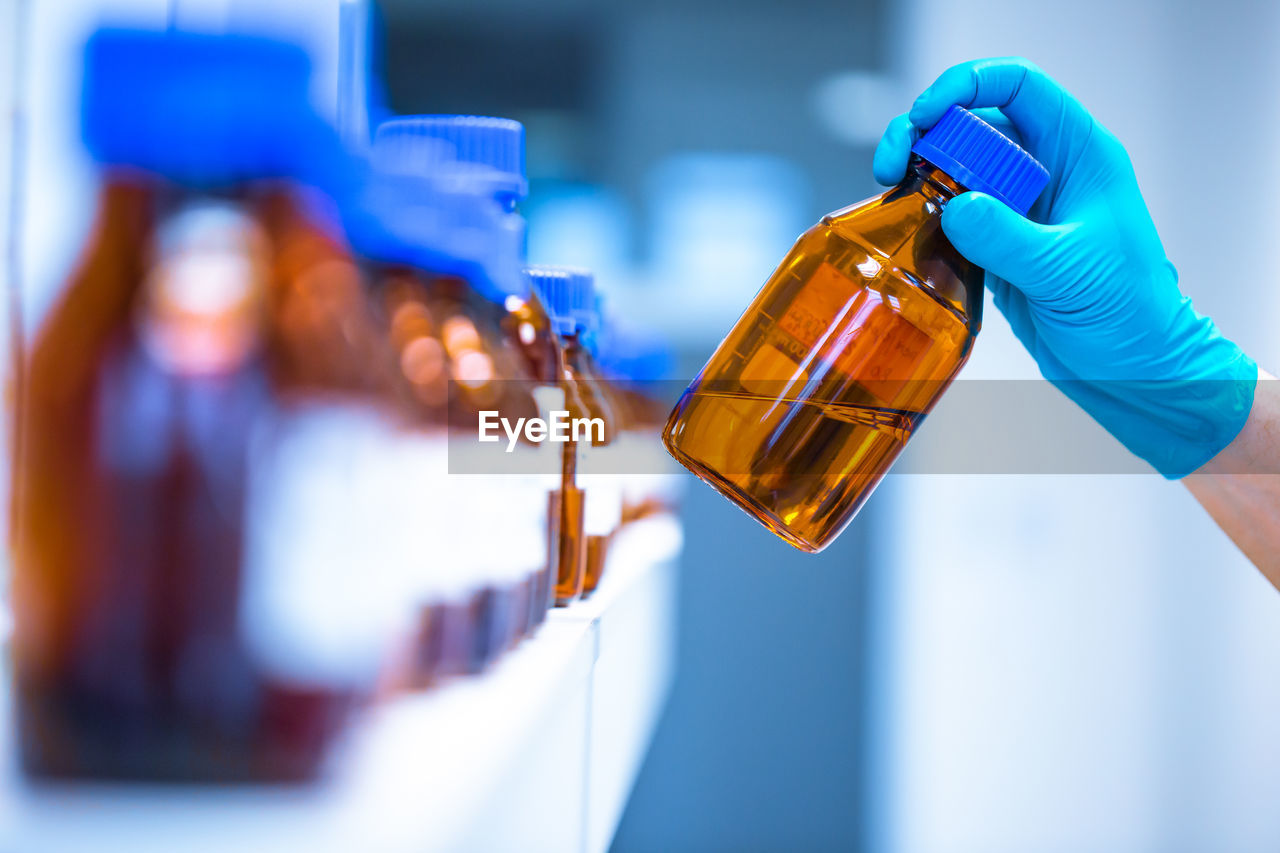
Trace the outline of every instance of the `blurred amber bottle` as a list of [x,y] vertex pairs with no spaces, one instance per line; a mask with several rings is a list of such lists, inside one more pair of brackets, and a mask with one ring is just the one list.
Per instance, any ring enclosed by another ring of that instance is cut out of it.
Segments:
[[599,400],[600,409],[597,415],[608,426],[603,440],[581,448],[582,456],[580,483],[587,495],[584,516],[584,531],[586,544],[582,596],[589,597],[601,584],[614,536],[623,523],[627,429],[631,427],[629,401],[601,366],[598,357],[602,338],[610,331],[603,327],[601,313],[602,297],[591,276],[589,304],[577,312],[580,330],[573,338],[574,347],[566,350],[566,361],[579,382],[584,382],[592,391],[591,398]]
[[308,108],[309,68],[302,51],[257,39],[102,31],[87,45],[83,116],[85,140],[104,172],[97,221],[77,270],[39,329],[20,384],[14,493],[16,703],[23,765],[38,774],[189,779],[293,779],[314,773],[352,698],[344,688],[282,680],[261,670],[240,635],[250,435],[259,416],[274,404],[270,305],[326,260],[341,263],[341,250],[310,217],[299,187],[326,184],[345,168],[334,138]]
[[[398,117],[379,128],[373,151],[375,172],[352,224],[353,239],[366,262],[409,411],[407,442],[416,446],[407,463],[417,496],[407,499],[416,519],[410,524],[423,543],[414,552],[416,630],[400,681],[420,688],[446,676],[479,671],[544,620],[548,605],[548,551],[529,544],[543,537],[543,503],[546,486],[526,477],[480,477],[449,473],[449,441],[466,446],[475,438],[481,412],[496,412],[512,421],[536,415],[538,382],[554,381],[559,357],[547,317],[530,300],[514,238],[524,230],[494,198],[497,191],[515,192],[507,175],[456,160],[465,132],[444,139],[427,131],[454,128],[454,118],[469,128],[480,119],[445,117]],[[514,121],[486,119],[480,130],[523,147],[523,129]],[[434,468],[413,467],[419,463],[435,458]]]
[[829,215],[802,236],[684,394],[669,418],[663,440],[674,457],[790,544],[810,552],[824,549],[850,522],[967,359],[981,323],[984,273],[955,252],[941,229],[941,213],[948,200],[967,189],[991,193],[1024,214],[1048,181],[1045,169],[1018,146],[971,113],[955,106],[917,144],[905,179],[889,192]]
[[[374,152],[382,168],[408,179],[425,179],[440,192],[467,196],[476,220],[443,250],[443,257],[473,259],[472,285],[482,297],[482,310],[499,323],[504,344],[519,353],[520,371],[501,374],[498,384],[523,398],[532,386],[533,401],[543,418],[550,410],[564,406],[560,380],[562,357],[548,314],[522,274],[527,228],[518,206],[529,190],[524,167],[524,128],[519,122],[499,117],[442,114],[400,116],[386,121],[377,129]],[[521,593],[527,602],[527,616],[513,618],[528,632],[543,622],[552,599],[559,540],[559,510],[546,507],[538,514],[545,533],[539,568],[530,575]],[[524,526],[526,498],[533,495],[546,504],[555,500],[555,478],[548,474],[512,476],[502,489],[503,497],[490,496],[508,508],[508,522]],[[474,427],[475,411],[482,407],[472,406],[467,427]],[[533,449],[522,446],[520,455],[529,456]]]
[[561,461],[559,562],[555,588],[556,605],[566,605],[582,596],[590,576],[597,583],[606,553],[607,538],[622,514],[619,494],[617,518],[611,526],[606,502],[611,503],[609,496],[583,489],[579,475],[593,448],[611,444],[618,425],[610,392],[596,364],[586,339],[595,317],[594,279],[589,272],[572,268],[539,266],[528,269],[529,278],[550,314],[563,355],[561,380],[570,419],[585,419],[599,424],[585,441],[570,440],[560,444]]

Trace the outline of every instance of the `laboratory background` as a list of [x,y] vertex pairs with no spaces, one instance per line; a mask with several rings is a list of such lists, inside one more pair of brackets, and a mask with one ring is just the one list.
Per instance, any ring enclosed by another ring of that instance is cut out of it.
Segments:
[[[620,536],[597,594],[557,611],[483,671],[375,702],[348,722],[327,765],[305,782],[206,785],[29,779],[20,770],[10,667],[11,597],[0,597],[0,641],[6,644],[0,764],[0,850],[252,850],[857,851],[895,853],[1054,851],[1277,851],[1280,840],[1280,597],[1180,486],[1151,474],[890,474],[838,542],[816,556],[796,551],[672,463],[658,489],[665,507]],[[663,351],[660,380],[689,381],[800,233],[827,213],[876,193],[870,158],[885,125],[949,64],[986,56],[1023,55],[1048,71],[1124,142],[1183,291],[1265,367],[1280,367],[1280,296],[1269,259],[1280,231],[1269,201],[1280,187],[1280,4],[1246,2],[935,0],[650,0],[634,3],[577,0],[0,0],[0,207],[7,335],[33,336],[69,277],[95,219],[98,175],[80,135],[84,43],[99,26],[263,36],[300,45],[311,60],[310,105],[353,146],[368,146],[371,127],[398,114],[462,114],[512,118],[524,126],[528,262],[590,268],[608,310]],[[1031,380],[1040,374],[990,301],[965,379]],[[472,517],[455,530],[485,540],[487,502],[434,508]],[[342,621],[345,601],[312,597],[308,619]],[[275,595],[306,597],[311,578],[296,571]],[[470,546],[407,538],[396,547],[447,550]],[[925,430],[948,431],[943,412]]]

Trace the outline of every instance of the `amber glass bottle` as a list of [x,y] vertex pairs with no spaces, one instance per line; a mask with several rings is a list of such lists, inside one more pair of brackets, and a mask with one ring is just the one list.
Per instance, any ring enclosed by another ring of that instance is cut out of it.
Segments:
[[[561,384],[562,354],[548,313],[523,276],[526,224],[518,208],[528,189],[524,166],[524,127],[518,122],[507,118],[467,115],[410,115],[393,118],[378,126],[374,148],[375,156],[384,167],[406,176],[431,179],[457,190],[466,188],[486,209],[489,223],[475,231],[484,235],[482,275],[492,283],[503,333],[523,359],[523,374],[534,387],[534,397],[541,416],[565,406]],[[543,566],[529,579],[529,626],[541,625],[553,600],[560,550],[561,499],[557,476],[543,473],[515,490],[531,485],[546,505],[540,523],[546,529]],[[454,249],[474,254],[475,240],[464,238]]]
[[[294,779],[313,775],[352,698],[349,686],[290,680],[260,666],[241,633],[251,434],[274,401],[272,362],[271,304],[338,252],[304,211],[298,189],[341,165],[336,140],[307,106],[309,75],[304,53],[288,46],[252,39],[103,31],[88,43],[83,108],[85,141],[104,171],[97,224],[75,273],[37,332],[19,402],[14,494],[16,706],[24,767],[36,774],[201,780]],[[290,253],[301,244],[317,252]]]
[[[525,575],[513,570],[506,549],[470,538],[465,531],[480,528],[499,545],[512,543],[503,530],[525,529],[536,516],[538,501],[500,500],[488,478],[449,474],[448,445],[451,437],[471,441],[482,411],[497,411],[513,421],[537,414],[525,351],[507,329],[507,298],[528,285],[516,264],[504,279],[490,265],[499,222],[490,203],[461,177],[447,181],[402,172],[383,162],[368,183],[359,205],[348,211],[348,229],[363,260],[401,389],[404,421],[396,452],[404,452],[403,471],[411,481],[412,530],[422,543],[409,554],[407,597],[412,597],[416,628],[395,681],[404,686],[426,686],[445,676],[480,671],[528,631],[543,612],[530,605],[542,571],[532,554]],[[461,507],[476,519],[457,519]]]
[[[555,599],[558,606],[567,605],[581,596],[585,588],[589,550],[587,526],[591,496],[579,484],[579,471],[584,457],[593,445],[601,447],[611,443],[617,425],[616,418],[606,385],[595,364],[586,340],[594,312],[594,280],[589,272],[565,267],[538,266],[528,269],[529,278],[551,317],[561,349],[561,385],[564,391],[565,405],[570,417],[598,420],[602,428],[590,434],[588,441],[569,440],[561,444],[561,486],[558,492],[560,519],[560,536],[558,569],[555,586]],[[598,542],[594,550],[601,561],[605,553]]]
[[625,433],[628,427],[628,401],[602,368],[598,359],[601,337],[608,332],[602,328],[600,309],[602,301],[592,279],[590,306],[578,312],[581,331],[572,337],[572,346],[566,348],[566,363],[576,380],[591,391],[588,400],[598,407],[596,414],[608,427],[602,440],[582,449],[581,483],[587,494],[584,518],[586,553],[584,564],[582,596],[587,598],[596,590],[602,580],[612,540],[623,521],[624,503],[624,480],[621,474],[627,462],[620,456],[626,453]]
[[663,441],[675,458],[789,543],[805,551],[821,551],[851,521],[970,354],[981,320],[984,273],[955,252],[941,229],[941,213],[948,200],[968,188],[992,193],[1024,214],[1048,180],[1046,170],[1020,148],[971,113],[955,107],[918,143],[905,179],[889,192],[829,215],[802,236],[684,394],[669,418]]

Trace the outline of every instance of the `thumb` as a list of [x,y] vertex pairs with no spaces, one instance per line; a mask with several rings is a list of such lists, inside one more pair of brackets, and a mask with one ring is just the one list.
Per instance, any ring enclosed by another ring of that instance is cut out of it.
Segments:
[[955,248],[968,260],[998,277],[1010,282],[1032,298],[1045,295],[1041,292],[1054,273],[1055,246],[1063,229],[1032,222],[992,196],[978,192],[966,192],[949,202],[943,212],[942,225],[944,232]]

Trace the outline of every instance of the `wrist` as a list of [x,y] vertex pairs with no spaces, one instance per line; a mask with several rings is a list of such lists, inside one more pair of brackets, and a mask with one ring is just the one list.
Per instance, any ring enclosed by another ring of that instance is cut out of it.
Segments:
[[1280,473],[1280,384],[1275,381],[1276,377],[1256,367],[1256,379],[1250,407],[1241,429],[1222,449],[1191,473],[1195,474],[1265,474]]
[[[1198,470],[1239,438],[1252,412],[1259,373],[1256,363],[1235,346],[1219,337],[1211,358],[1206,356],[1191,364],[1181,358],[1142,379],[1067,380],[1054,382],[1125,446],[1168,479],[1180,479]],[[1280,424],[1280,403],[1277,403],[1277,420]]]
[[[1204,465],[1239,437],[1253,408],[1259,367],[1235,342],[1222,335],[1213,320],[1196,312],[1188,297],[1180,297],[1163,345],[1157,347],[1158,356],[1149,363],[1145,374],[1156,381],[1132,383],[1133,403],[1146,417],[1147,425],[1130,448],[1169,479],[1181,479]],[[1120,393],[1129,383],[1120,382]]]
[[1151,402],[1150,409],[1160,420],[1162,427],[1155,432],[1163,438],[1153,444],[1150,454],[1144,457],[1167,479],[1180,479],[1198,470],[1233,443],[1244,429],[1254,407],[1259,368],[1247,354],[1236,348],[1230,357],[1217,363],[1211,368],[1189,370],[1188,378],[1165,383],[1166,387]]

